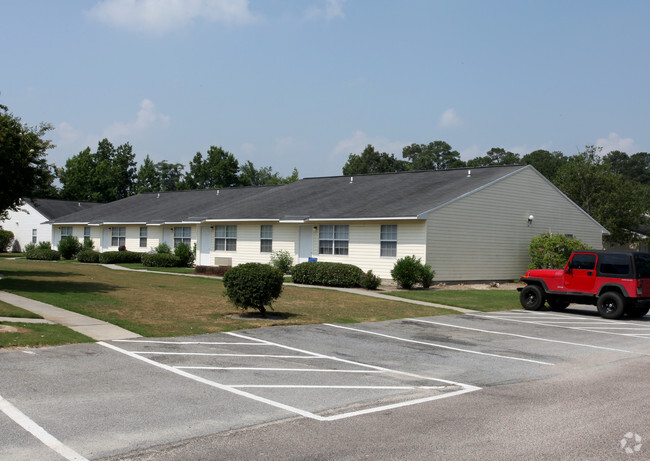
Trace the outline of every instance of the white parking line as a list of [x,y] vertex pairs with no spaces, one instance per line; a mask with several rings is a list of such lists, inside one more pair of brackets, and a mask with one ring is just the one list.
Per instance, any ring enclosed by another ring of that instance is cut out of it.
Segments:
[[508,356],[464,349],[423,341],[413,340],[385,334],[355,328],[332,324],[323,324],[331,327],[349,330],[387,338],[400,341],[430,346],[445,349],[474,354],[494,357],[504,359],[520,361],[545,365],[554,365],[554,364],[546,362],[512,356]]
[[134,353],[148,355],[192,356],[207,356],[230,357],[252,357],[275,358],[308,359],[315,359],[319,357],[311,356],[289,355],[250,354],[219,353],[202,353],[180,352],[145,351],[133,351]]
[[538,337],[502,332],[487,330],[456,325],[419,319],[414,318],[404,319],[422,323],[438,325],[448,327],[499,335],[510,336],[526,339],[562,344],[581,347],[591,348],[610,351],[628,353],[638,355],[650,355],[626,350],[606,347],[587,344],[564,341]]
[[344,373],[361,373],[365,374],[376,373],[382,373],[381,371],[375,370],[349,370],[327,369],[318,369],[296,368],[275,368],[253,367],[225,367],[203,366],[176,366],[177,369],[189,369],[212,370],[217,370],[260,371],[264,371],[299,372],[303,373],[308,372]]
[[22,427],[49,448],[68,460],[73,461],[88,461],[88,459],[79,454],[69,447],[65,445],[49,433],[39,425],[27,416],[16,407],[1,396],[0,397],[0,410],[4,413],[16,423]]
[[[141,355],[102,341],[96,343],[108,348],[162,369],[195,381],[207,385],[306,417],[320,421],[332,421],[350,417],[418,404],[459,395],[481,389],[480,387],[436,378],[432,378],[385,368],[312,352],[236,333],[225,333],[232,336],[248,340],[249,342],[237,344],[244,345],[271,346],[281,348],[316,358],[331,360],[363,368],[362,370],[348,370],[347,372],[368,373],[384,373],[392,376],[397,375],[445,384],[433,386],[350,386],[326,385],[308,386],[287,384],[281,385],[264,385],[250,384],[226,385],[183,371],[183,369],[213,369],[209,367],[176,367],[157,362]],[[288,405],[241,390],[243,388],[329,389],[338,389],[361,390],[371,389],[398,390],[440,390],[449,389],[450,385],[461,389],[427,397],[404,401],[397,403],[372,407],[361,410],[327,416],[323,416],[292,406]],[[270,369],[247,367],[215,367],[215,369],[233,370],[278,371],[293,371],[308,372],[313,370],[307,369]],[[203,342],[176,342],[170,341],[164,343],[175,344],[210,344]],[[341,370],[326,369],[325,372],[346,372]],[[221,342],[212,344],[225,345],[233,345],[233,343]],[[127,341],[125,342],[150,342],[145,340]],[[155,340],[151,343],[160,343]]]

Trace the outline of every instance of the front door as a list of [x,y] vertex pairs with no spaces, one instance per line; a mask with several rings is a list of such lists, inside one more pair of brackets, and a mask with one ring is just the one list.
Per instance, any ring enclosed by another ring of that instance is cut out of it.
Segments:
[[310,257],[312,257],[313,251],[313,233],[312,226],[308,225],[304,225],[299,227],[299,240],[298,259],[298,263],[307,262]]
[[211,231],[210,227],[204,226],[199,226],[200,234],[200,243],[198,244],[200,257],[196,259],[198,259],[200,265],[210,265],[211,236]]

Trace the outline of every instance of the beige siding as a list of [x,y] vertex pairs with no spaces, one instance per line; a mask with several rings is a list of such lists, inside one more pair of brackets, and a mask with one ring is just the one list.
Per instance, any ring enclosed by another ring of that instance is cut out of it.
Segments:
[[[533,169],[525,169],[484,189],[430,213],[427,222],[427,262],[436,272],[435,281],[480,280],[504,280],[515,279],[521,276],[529,263],[528,248],[532,238],[544,232],[571,234],[595,248],[602,248],[602,235],[600,226],[582,212]],[[532,225],[528,225],[528,215],[534,215]]]

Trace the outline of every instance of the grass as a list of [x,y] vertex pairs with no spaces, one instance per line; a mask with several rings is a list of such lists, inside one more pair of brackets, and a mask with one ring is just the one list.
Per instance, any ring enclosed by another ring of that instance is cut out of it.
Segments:
[[410,299],[442,304],[476,310],[486,312],[505,310],[520,309],[519,294],[516,290],[416,290],[412,291],[403,291],[388,293],[393,296]]
[[140,263],[124,263],[122,264],[116,264],[119,266],[131,269],[159,272],[177,273],[190,274],[194,274],[194,268],[184,267],[150,267],[144,266]]
[[8,304],[4,302],[0,301],[0,317],[30,318],[34,318],[38,319],[43,318],[38,315],[24,309]]
[[94,340],[84,335],[74,331],[64,326],[55,324],[38,324],[15,322],[4,322],[0,324],[0,347],[23,347],[28,346],[32,347],[49,346],[87,342],[93,342]]
[[374,298],[330,290],[285,286],[282,294],[269,312],[273,319],[262,319],[252,316],[239,317],[242,311],[233,306],[224,295],[223,284],[220,279],[178,276],[145,272],[128,272],[112,270],[99,265],[37,261],[0,259],[0,272],[5,276],[0,282],[0,289],[106,321],[147,337],[177,336],[219,332],[273,325],[297,325],[329,322],[350,323],[447,314],[456,314],[454,311]]

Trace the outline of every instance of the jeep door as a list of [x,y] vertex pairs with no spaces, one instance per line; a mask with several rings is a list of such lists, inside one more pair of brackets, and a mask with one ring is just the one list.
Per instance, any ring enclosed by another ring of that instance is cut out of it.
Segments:
[[575,253],[568,263],[567,268],[564,273],[564,285],[567,291],[576,292],[585,292],[589,293],[593,292],[596,279],[596,264],[598,258],[596,254],[588,253]]

